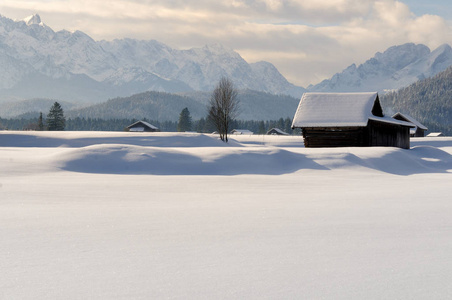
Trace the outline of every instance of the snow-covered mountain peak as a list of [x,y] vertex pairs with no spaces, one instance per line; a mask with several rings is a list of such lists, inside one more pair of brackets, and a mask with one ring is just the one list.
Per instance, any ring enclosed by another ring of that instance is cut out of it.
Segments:
[[430,53],[430,49],[426,46],[421,44],[408,43],[403,45],[393,46],[382,53],[378,52],[375,54],[374,59],[375,59],[387,67],[397,70],[405,67],[421,58],[426,56]]
[[5,65],[4,76],[0,76],[1,82],[9,84],[0,87],[0,94],[17,95],[29,95],[53,98],[64,95],[65,99],[81,99],[85,101],[98,101],[116,96],[123,96],[150,90],[158,90],[170,92],[193,91],[208,91],[213,89],[220,77],[226,76],[233,80],[239,89],[250,89],[278,94],[295,94],[297,98],[302,94],[280,74],[274,66],[269,63],[251,67],[237,52],[218,43],[186,50],[178,50],[154,40],[137,40],[128,38],[110,41],[96,41],[86,34],[78,30],[71,32],[64,30],[56,32],[44,24],[37,13],[22,20],[12,20],[0,15],[0,65]]
[[447,44],[443,44],[439,46],[435,51],[439,51],[443,52],[446,51],[451,51],[452,49],[452,47],[449,45]]
[[35,14],[30,16],[29,16],[23,19],[24,22],[28,25],[43,25],[43,24],[39,15],[40,14]]
[[223,45],[219,43],[214,43],[206,45],[203,48],[203,50],[206,50],[210,52],[218,54],[220,53],[229,52],[233,52],[233,49],[228,48]]
[[427,46],[420,44],[407,43],[402,45],[392,46],[382,53],[378,51],[374,57],[357,67],[353,64],[341,72],[334,75],[329,79],[323,81],[317,85],[308,87],[309,91],[326,92],[357,92],[374,90],[381,91],[397,89],[408,85],[418,80],[433,76],[452,65],[452,48],[446,44],[442,45],[431,52]]

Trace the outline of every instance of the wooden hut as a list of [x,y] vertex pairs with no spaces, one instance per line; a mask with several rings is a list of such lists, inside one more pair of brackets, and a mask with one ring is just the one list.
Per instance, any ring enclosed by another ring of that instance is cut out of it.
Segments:
[[253,135],[253,132],[249,130],[245,129],[233,129],[230,133],[230,134],[235,135]]
[[426,136],[429,137],[442,137],[445,135],[441,132],[433,132],[431,133],[430,133]]
[[127,130],[131,132],[156,132],[161,131],[157,127],[147,122],[143,121],[138,121],[126,127]]
[[428,129],[428,128],[412,117],[406,114],[404,114],[399,112],[392,116],[395,119],[408,122],[413,124],[415,127],[410,129],[410,136],[413,137],[424,137],[425,135],[425,131],[429,130]]
[[400,121],[383,115],[383,111],[377,93],[304,93],[301,99],[293,120],[292,128],[301,128],[304,139],[304,143],[306,147],[344,147],[351,146],[355,147],[372,146],[391,146],[409,149],[410,145],[410,136],[409,131],[414,125],[404,121]]
[[265,134],[270,135],[289,135],[289,134],[282,130],[278,128],[273,128],[271,129]]

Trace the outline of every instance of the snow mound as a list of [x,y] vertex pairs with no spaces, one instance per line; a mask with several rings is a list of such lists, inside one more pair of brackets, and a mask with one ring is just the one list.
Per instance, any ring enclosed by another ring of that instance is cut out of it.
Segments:
[[86,173],[125,174],[181,175],[225,175],[258,174],[276,175],[295,172],[301,169],[323,169],[323,167],[302,155],[279,149],[260,149],[232,147],[220,150],[218,148],[166,149],[155,147],[146,147],[126,145],[95,145],[65,152],[58,157],[58,162],[63,170]]
[[411,175],[425,173],[439,173],[452,172],[452,156],[449,152],[427,145],[425,146],[416,146],[409,150],[389,147],[355,148],[336,148],[314,149],[307,157],[311,159],[316,163],[329,170],[347,169],[364,170],[371,170],[396,175]]
[[351,169],[361,171],[375,171],[398,175],[410,175],[424,173],[439,173],[452,172],[452,157],[450,153],[431,146],[417,146],[410,150],[383,147],[371,148],[359,148],[325,149],[318,151],[314,149],[301,149],[304,151],[290,151],[274,147],[229,147],[225,148],[211,147],[189,148],[175,148],[147,147],[127,145],[96,145],[67,151],[60,155],[56,164],[66,171],[89,173],[122,174],[184,175],[231,175],[254,174],[277,175],[310,170],[332,170]]
[[277,175],[298,172],[310,172],[326,170],[352,170],[360,172],[373,172],[397,175],[409,175],[425,173],[452,173],[452,138],[434,139],[414,139],[410,150],[388,147],[303,148],[301,137],[257,136],[233,136],[227,144],[220,141],[218,136],[189,133],[158,133],[140,134],[104,132],[2,132],[0,136],[0,172],[12,175],[22,175],[30,173],[64,171],[97,174],[201,175],[237,175],[248,174]]

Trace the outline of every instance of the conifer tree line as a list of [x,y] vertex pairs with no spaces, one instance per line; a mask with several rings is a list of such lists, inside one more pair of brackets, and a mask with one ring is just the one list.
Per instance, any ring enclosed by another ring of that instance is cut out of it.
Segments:
[[394,112],[400,112],[405,113],[413,117],[428,127],[429,132],[439,131],[447,135],[452,135],[452,67],[449,68],[435,76],[418,81],[407,87],[386,94],[381,97],[382,104],[387,107],[391,107]]
[[[110,119],[88,118],[69,118],[65,120],[65,131],[124,131],[127,126],[139,120],[137,119]],[[278,128],[290,134],[299,134],[299,131],[294,131],[290,128],[292,121],[289,117],[276,120],[232,120],[230,125],[231,129],[247,129],[257,134],[264,134],[269,130],[273,128]],[[38,126],[40,117],[35,118],[5,119],[0,118],[0,129],[17,130],[40,130]],[[192,120],[191,130],[184,131],[193,131],[201,133],[211,133],[217,130],[205,117],[198,120]],[[164,132],[178,132],[178,121],[161,121],[144,118],[143,120],[157,127]],[[46,126],[45,115],[42,116],[43,121],[42,126]]]

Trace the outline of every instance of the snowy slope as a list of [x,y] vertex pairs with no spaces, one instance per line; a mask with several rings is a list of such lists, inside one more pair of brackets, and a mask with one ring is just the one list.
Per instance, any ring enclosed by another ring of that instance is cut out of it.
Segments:
[[[218,44],[186,50],[177,50],[153,40],[145,41],[126,39],[110,41],[96,41],[81,31],[70,32],[65,30],[55,32],[43,22],[37,14],[17,22],[0,15],[0,61],[5,68],[0,86],[0,95],[11,98],[20,97],[35,92],[34,97],[46,97],[89,102],[100,102],[116,96],[125,96],[149,90],[176,92],[196,90],[211,90],[218,81],[221,76],[228,76],[235,82],[238,88],[246,88],[278,94],[290,94],[298,96],[305,90],[289,83],[270,62],[264,73],[254,69],[237,53]],[[50,95],[45,95],[40,91],[32,90],[37,84],[29,78],[31,73],[47,78],[39,82],[49,82],[44,85]],[[75,87],[68,91],[61,83],[62,79],[67,81]],[[84,83],[78,80],[79,76],[85,76],[92,81]],[[84,90],[89,91],[92,95],[79,93]],[[266,85],[273,81],[279,84]]]
[[0,291],[3,299],[336,299],[446,299],[451,297],[452,205],[450,199],[450,184],[452,176],[452,138],[413,139],[411,150],[389,148],[360,148],[304,149],[300,137],[260,136],[233,136],[228,146],[210,135],[161,133],[149,134],[82,132],[0,132],[0,268]]
[[420,79],[431,77],[444,70],[452,64],[452,48],[448,45],[443,45],[431,52],[429,48],[424,45],[417,45],[410,43],[391,47],[382,53],[378,52],[375,56],[359,66],[353,64],[341,72],[334,75],[331,79],[325,80],[316,85],[308,87],[308,91],[329,92],[354,92],[377,91],[381,92],[404,87]]

